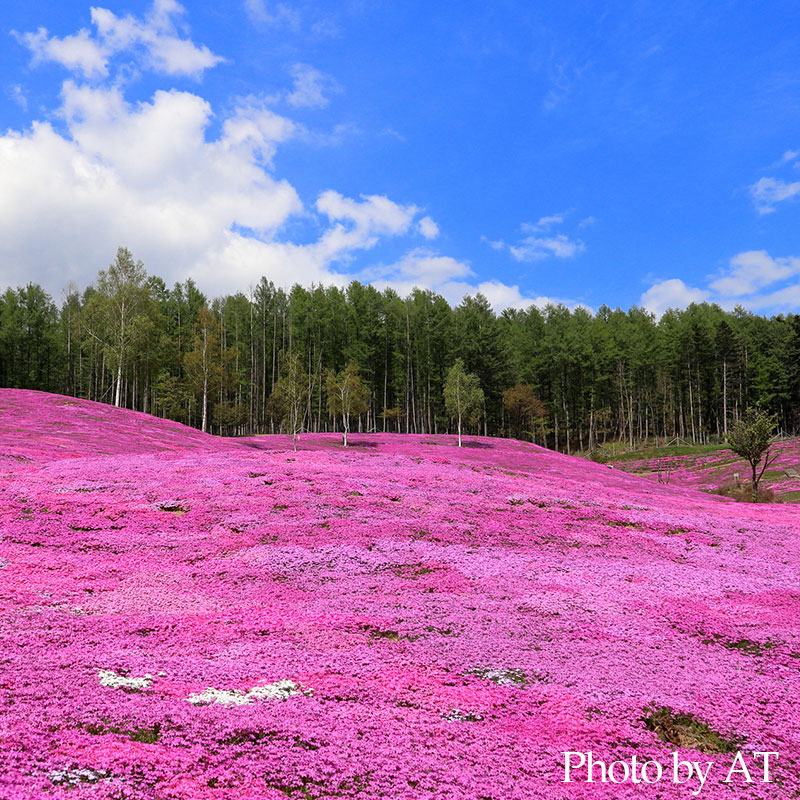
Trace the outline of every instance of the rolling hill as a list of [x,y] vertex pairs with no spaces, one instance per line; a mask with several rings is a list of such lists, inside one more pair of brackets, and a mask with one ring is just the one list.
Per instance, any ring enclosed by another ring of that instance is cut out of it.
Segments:
[[[302,436],[296,454],[287,437],[212,438],[184,426],[108,406],[34,392],[0,389],[0,795],[5,800],[71,797],[201,800],[311,798],[499,798],[684,798],[700,783],[673,784],[672,773],[647,787],[629,782],[563,782],[564,751],[587,752],[607,762],[651,759],[672,765],[672,757],[712,764],[702,798],[795,798],[800,757],[800,571],[800,507],[739,504],[510,440],[469,438],[460,450],[451,436],[355,435],[346,451],[337,435]],[[737,751],[779,751],[770,783],[722,782]]]

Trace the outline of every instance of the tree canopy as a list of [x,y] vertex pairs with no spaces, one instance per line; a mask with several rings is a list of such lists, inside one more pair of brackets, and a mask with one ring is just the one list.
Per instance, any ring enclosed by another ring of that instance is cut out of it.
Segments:
[[[774,435],[776,424],[776,418],[758,407],[749,407],[745,412],[743,416],[734,424],[727,437],[728,444],[733,452],[745,459],[750,464],[752,473],[752,496],[753,502],[758,502],[759,497],[758,490],[759,483],[770,462],[770,444]],[[757,468],[763,456],[764,462],[760,472]]]
[[456,419],[458,439],[458,446],[462,447],[462,426],[464,421],[475,422],[478,418],[485,401],[485,396],[480,384],[478,376],[465,371],[463,359],[458,358],[447,374],[444,389],[445,406],[449,414]]
[[[465,372],[475,375],[484,398],[477,416],[462,417],[462,427],[473,433],[520,436],[566,452],[595,450],[607,441],[623,439],[630,447],[644,441],[721,442],[747,408],[759,401],[784,432],[800,431],[800,315],[757,316],[739,308],[730,312],[708,303],[670,311],[657,320],[644,309],[569,309],[559,304],[494,312],[485,297],[476,294],[453,307],[434,291],[413,289],[405,298],[390,288],[381,291],[370,285],[294,287],[287,292],[263,278],[247,292],[235,291],[219,298],[207,298],[190,279],[169,287],[122,247],[111,265],[85,290],[69,285],[57,303],[36,284],[7,289],[0,297],[0,384],[65,393],[158,414],[189,424],[223,434],[269,433],[292,427],[276,404],[268,401],[288,366],[281,353],[296,357],[304,388],[300,418],[308,431],[340,431],[345,423],[339,411],[330,410],[327,375],[354,364],[366,389],[366,408],[350,417],[351,429],[424,433],[454,432],[457,422],[446,407],[445,380],[458,358]],[[197,354],[198,316],[205,307],[209,316],[208,385],[197,378]],[[529,387],[542,408],[527,412],[519,387]]]

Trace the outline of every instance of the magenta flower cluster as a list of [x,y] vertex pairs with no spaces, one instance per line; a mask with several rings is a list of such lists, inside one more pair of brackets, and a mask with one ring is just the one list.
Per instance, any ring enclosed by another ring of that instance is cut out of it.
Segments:
[[452,437],[356,434],[346,451],[337,435],[302,436],[296,454],[284,436],[225,441],[136,413],[70,398],[0,389],[0,796],[5,800],[84,797],[99,800],[269,800],[320,798],[475,800],[684,798],[687,786],[562,783],[564,751],[592,751],[597,760],[668,759],[676,748],[687,758],[730,763],[729,754],[704,754],[663,741],[644,722],[647,708],[666,708],[695,717],[744,751],[779,751],[771,785],[706,783],[705,800],[796,797],[800,768],[800,507],[738,504],[513,441],[468,437],[460,450]]
[[[644,475],[663,483],[689,487],[708,492],[713,492],[724,486],[739,483],[749,485],[751,480],[751,466],[727,448],[702,455],[688,455],[621,461],[616,466],[626,471]],[[772,444],[770,448],[770,462],[762,480],[762,486],[767,487],[774,492],[776,498],[792,502],[800,498],[800,439],[786,439]]]

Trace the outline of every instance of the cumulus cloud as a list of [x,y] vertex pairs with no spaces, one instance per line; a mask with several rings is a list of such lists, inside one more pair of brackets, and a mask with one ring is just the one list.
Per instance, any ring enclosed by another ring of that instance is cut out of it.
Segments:
[[763,251],[749,251],[738,254],[730,262],[730,267],[722,276],[711,282],[710,287],[722,297],[738,297],[751,294],[760,289],[800,273],[800,258],[791,257],[772,259],[767,252]]
[[679,278],[661,281],[653,285],[642,295],[641,304],[658,315],[670,308],[683,308],[694,302],[712,302],[729,309],[740,303],[751,309],[791,310],[800,305],[800,283],[796,279],[800,274],[800,257],[772,257],[765,251],[746,251],[733,256],[725,269],[708,280],[706,288],[687,287]]
[[56,62],[70,70],[81,73],[86,77],[105,76],[108,72],[107,63],[110,52],[94,39],[88,30],[83,29],[75,34],[61,38],[50,36],[46,28],[40,26],[35,33],[31,32],[17,36],[18,40],[30,49],[34,64],[45,62]]
[[659,317],[667,310],[673,308],[684,308],[690,304],[703,302],[709,299],[711,295],[709,291],[687,286],[681,279],[670,279],[654,284],[641,296],[640,305]]
[[359,274],[360,279],[382,289],[390,286],[403,295],[408,294],[414,287],[433,291],[441,295],[452,305],[457,305],[465,297],[480,293],[484,295],[497,313],[509,308],[525,309],[533,305],[543,307],[551,303],[562,303],[572,308],[582,305],[574,301],[540,296],[528,296],[521,291],[518,285],[510,286],[499,281],[478,281],[474,272],[468,264],[448,256],[443,256],[425,248],[415,248],[407,253],[398,261],[391,265],[368,269]]
[[297,135],[297,125],[254,101],[243,102],[222,124],[218,138],[207,137],[213,109],[201,96],[184,91],[158,91],[148,103],[128,104],[119,87],[96,87],[68,81],[63,85],[60,115],[66,130],[60,133],[50,122],[36,122],[28,132],[12,132],[0,137],[0,281],[12,285],[28,279],[38,281],[54,292],[71,279],[83,285],[110,260],[119,244],[126,244],[155,272],[170,282],[192,276],[208,291],[220,293],[249,285],[265,274],[279,285],[319,282],[345,283],[354,252],[370,250],[383,239],[413,234],[419,225],[417,206],[399,204],[379,194],[352,199],[332,190],[322,192],[313,205],[319,232],[310,243],[280,241],[287,221],[304,215],[311,218],[292,185],[273,176],[271,165],[277,146]]
[[184,14],[184,8],[175,0],[155,0],[143,19],[130,15],[118,16],[108,9],[97,7],[91,8],[91,17],[95,32],[84,29],[65,37],[50,36],[46,29],[40,27],[35,33],[17,34],[17,38],[30,49],[35,63],[52,61],[86,78],[101,78],[109,75],[109,61],[113,57],[124,52],[134,56],[143,67],[162,74],[198,77],[205,70],[225,60],[210,51],[205,45],[195,45],[190,39],[181,37],[174,20]]
[[520,224],[520,232],[525,235],[517,244],[509,244],[502,240],[490,240],[483,236],[483,240],[496,250],[507,250],[514,260],[521,262],[534,262],[553,257],[559,259],[573,258],[585,252],[586,248],[582,241],[571,238],[566,234],[553,230],[565,222],[568,212],[542,216],[537,222]]
[[418,232],[426,239],[435,239],[439,234],[439,228],[435,221],[430,216],[426,216],[418,221]]
[[[269,108],[277,99],[242,98],[225,117],[216,117],[210,104],[196,93],[174,89],[157,90],[149,100],[131,103],[113,70],[114,57],[126,52],[161,75],[197,75],[221,59],[177,32],[176,20],[184,10],[175,0],[156,0],[144,18],[121,16],[99,7],[92,10],[93,29],[58,39],[43,29],[21,37],[36,59],[58,62],[75,74],[62,84],[59,107],[26,129],[0,135],[0,284],[15,285],[30,280],[57,294],[70,280],[84,287],[112,259],[118,245],[128,246],[147,268],[170,283],[192,277],[211,295],[248,288],[265,275],[279,286],[320,283],[344,285],[355,277],[406,293],[416,286],[440,291],[452,303],[481,290],[497,309],[547,302],[547,298],[526,297],[519,287],[479,281],[468,264],[429,249],[413,248],[391,265],[364,269],[365,254],[390,239],[421,237],[430,241],[440,235],[437,223],[413,203],[399,203],[378,193],[349,197],[329,188],[305,205],[292,185],[274,174],[274,158],[279,146],[292,139],[308,144],[320,144],[305,127]],[[293,68],[294,86],[281,96],[297,107],[319,107],[336,87],[329,78],[301,63]],[[559,223],[555,217],[538,221],[536,236],[558,238],[548,227]],[[305,234],[302,243],[287,239],[300,221]]]
[[186,92],[158,91],[150,102],[129,106],[118,89],[95,88],[65,83],[61,112],[68,132],[61,134],[48,122],[37,122],[26,134],[12,132],[0,137],[0,247],[5,271],[4,282],[19,282],[20,270],[52,286],[72,279],[81,282],[109,259],[119,244],[128,244],[167,278],[183,278],[211,252],[223,253],[234,226],[245,226],[270,239],[290,215],[303,211],[297,192],[286,181],[278,180],[262,167],[279,143],[292,135],[291,123],[263,109],[241,108],[225,123],[217,140],[205,140],[212,109],[202,98]]

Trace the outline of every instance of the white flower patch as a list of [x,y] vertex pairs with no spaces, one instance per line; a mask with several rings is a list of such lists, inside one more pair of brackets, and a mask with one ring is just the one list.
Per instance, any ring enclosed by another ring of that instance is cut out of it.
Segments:
[[473,712],[466,712],[459,709],[453,709],[450,711],[442,715],[442,718],[450,722],[470,722],[483,720],[483,718],[480,714]]
[[134,690],[140,690],[148,688],[153,680],[153,676],[148,674],[141,677],[128,677],[120,675],[110,670],[98,670],[98,675],[101,685],[114,688],[118,688]]
[[201,692],[191,694],[186,700],[195,705],[219,704],[226,705],[244,705],[252,703],[257,700],[284,700],[291,696],[302,693],[301,688],[291,680],[285,679],[271,684],[254,687],[246,691],[217,689],[212,687],[207,688]]
[[244,705],[252,702],[247,693],[239,690],[222,690],[210,687],[201,692],[191,694],[186,700],[195,705],[219,704],[226,705]]
[[490,681],[501,686],[509,686],[516,685],[524,688],[530,680],[524,672],[515,668],[508,669],[496,668],[476,668],[469,670],[469,673]]
[[8,566],[8,562],[4,559],[0,557],[0,571]]
[[291,680],[282,680],[271,684],[254,687],[247,692],[248,696],[255,700],[262,700],[269,699],[284,700],[291,696],[302,693],[300,687]]
[[81,783],[95,783],[101,780],[110,780],[110,772],[103,770],[96,770],[89,768],[83,768],[81,769],[65,769],[61,770],[57,769],[50,772],[48,777],[54,785],[61,785],[74,786]]

